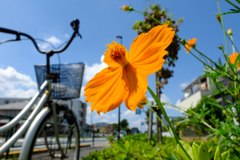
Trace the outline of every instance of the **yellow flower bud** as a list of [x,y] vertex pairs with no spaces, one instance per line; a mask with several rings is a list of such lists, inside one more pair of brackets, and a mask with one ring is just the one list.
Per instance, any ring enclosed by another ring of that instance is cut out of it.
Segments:
[[220,21],[221,23],[221,16],[220,15],[216,15],[216,17],[219,23]]
[[230,35],[232,35],[232,30],[230,29],[226,32]]
[[223,45],[219,45],[219,47],[218,48],[222,50],[223,49]]
[[227,114],[226,110],[223,110],[223,114],[227,115],[225,114]]
[[133,11],[133,8],[131,6],[125,5],[122,7],[121,8],[122,10],[127,11]]

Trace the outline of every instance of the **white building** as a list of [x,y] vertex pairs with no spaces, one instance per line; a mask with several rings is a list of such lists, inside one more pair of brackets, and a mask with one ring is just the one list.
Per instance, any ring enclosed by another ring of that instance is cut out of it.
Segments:
[[[201,76],[200,76],[190,84],[183,90],[184,94],[184,98],[181,100],[180,105],[182,108],[182,109],[186,110],[190,108],[191,107],[195,107],[201,99],[202,99],[203,95],[209,96],[212,95],[210,88],[212,88],[212,92],[216,92],[216,88],[214,84],[211,85],[209,78],[204,78]],[[221,105],[224,106],[226,105],[222,98],[223,97],[219,94],[216,94],[214,97],[217,102]],[[217,79],[225,86],[227,86],[229,81],[230,80],[220,77]],[[233,102],[233,97],[229,94],[227,94],[223,96],[225,96],[227,100]]]
[[200,100],[201,100],[203,95],[207,95],[207,96],[211,94],[210,89],[210,85],[209,80],[210,79],[206,78],[199,77],[190,84],[183,90],[184,94],[184,98],[181,100],[180,105],[184,111],[190,108],[191,107],[195,107]]

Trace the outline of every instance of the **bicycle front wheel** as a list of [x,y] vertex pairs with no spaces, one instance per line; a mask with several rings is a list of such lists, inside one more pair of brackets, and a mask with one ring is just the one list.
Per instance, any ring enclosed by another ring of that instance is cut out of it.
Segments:
[[79,160],[80,148],[79,130],[77,122],[73,112],[69,110],[67,105],[63,104],[57,107],[57,121],[58,133],[57,133],[59,137],[60,147],[59,146],[57,142],[57,140],[54,128],[53,117],[53,113],[51,112],[45,117],[42,123],[39,127],[35,136],[32,142],[28,160],[40,159],[44,160],[55,159],[64,159]]

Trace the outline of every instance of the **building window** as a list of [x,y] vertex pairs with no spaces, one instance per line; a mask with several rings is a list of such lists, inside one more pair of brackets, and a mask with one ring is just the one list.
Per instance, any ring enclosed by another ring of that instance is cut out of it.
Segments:
[[4,103],[4,104],[8,104],[9,102],[9,100],[5,100]]

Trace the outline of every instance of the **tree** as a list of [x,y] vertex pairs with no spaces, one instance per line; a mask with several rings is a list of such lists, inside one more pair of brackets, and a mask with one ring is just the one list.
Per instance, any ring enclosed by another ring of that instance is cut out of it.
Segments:
[[134,133],[135,129],[136,130],[138,134],[139,132],[139,131],[137,127],[133,127],[132,129],[131,127],[131,133]]
[[[139,33],[137,34],[145,33],[149,31],[154,27],[160,24],[155,21],[151,18],[146,15],[148,15],[153,17],[159,21],[163,24],[168,24],[168,27],[172,27],[175,32],[175,34],[179,31],[178,27],[181,22],[182,24],[183,18],[180,18],[177,23],[174,22],[176,21],[172,19],[173,17],[172,13],[167,15],[167,11],[166,9],[162,9],[160,5],[157,3],[154,5],[150,5],[149,7],[149,11],[145,8],[143,12],[144,14],[144,20],[142,21],[136,21],[132,29]],[[162,69],[156,72],[156,93],[158,98],[160,99],[160,94],[162,93],[161,88],[164,88],[164,84],[168,84],[168,80],[167,79],[173,76],[173,70],[168,69],[172,66],[175,67],[175,63],[174,63],[178,58],[178,50],[180,50],[180,43],[177,37],[175,35],[174,37],[171,44],[167,47],[168,54],[164,56],[165,61],[166,59],[165,65],[163,65]],[[158,141],[162,141],[161,132],[162,128],[161,123],[159,120],[157,121]],[[161,116],[161,112],[160,110],[156,110],[157,113],[160,118]]]
[[113,126],[113,130],[116,130],[117,132],[118,128],[118,124],[116,123],[112,123],[114,124],[110,124]]
[[121,129],[125,131],[127,130],[129,122],[128,124],[128,121],[125,119],[123,119],[120,123]]

